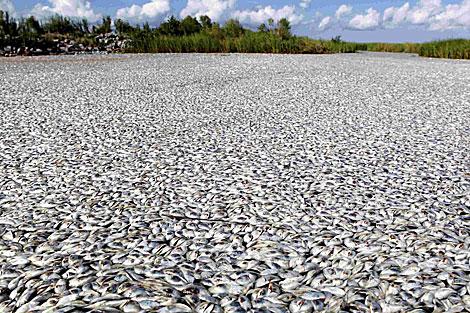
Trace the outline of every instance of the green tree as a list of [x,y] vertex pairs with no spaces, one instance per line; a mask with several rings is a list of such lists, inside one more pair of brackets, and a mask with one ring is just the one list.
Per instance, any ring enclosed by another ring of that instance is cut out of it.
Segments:
[[7,25],[6,19],[8,15],[8,13],[1,10],[0,11],[0,47],[4,47],[6,45],[8,28]]
[[211,28],[212,26],[212,21],[210,17],[206,15],[203,15],[199,17],[200,25],[201,23],[202,28],[207,29]]
[[147,33],[150,33],[151,31],[151,30],[150,26],[148,22],[145,22],[143,26],[143,31]]
[[5,11],[0,10],[0,40],[5,37],[7,30],[7,26],[8,12],[3,12]]
[[272,30],[274,26],[274,20],[273,18],[269,18],[268,21],[268,25],[270,30]]
[[276,31],[277,33],[281,38],[282,39],[287,39],[291,37],[291,29],[290,22],[285,18],[283,18],[278,21],[278,26]]
[[43,33],[43,30],[40,24],[35,18],[34,16],[31,16],[25,19],[21,19],[18,24],[18,32],[24,46],[31,44],[34,41]]
[[210,28],[205,31],[211,36],[209,37],[211,37],[218,40],[222,40],[224,36],[224,34],[222,28],[221,28],[219,23],[215,22],[214,22]]
[[188,15],[188,16],[183,19],[180,26],[181,28],[181,32],[185,35],[189,35],[194,33],[198,33],[201,29],[202,26],[199,23],[197,19]]
[[239,21],[234,19],[229,19],[225,24],[222,29],[227,37],[233,37],[231,38],[240,37],[244,32],[244,30]]
[[90,32],[89,28],[89,24],[87,19],[85,18],[83,18],[81,22],[81,27],[82,25],[81,29],[82,33],[87,34]]
[[341,37],[342,36],[338,35],[334,37],[330,40],[335,43],[339,43],[342,42]]
[[170,16],[168,20],[162,23],[161,24],[158,30],[161,34],[166,35],[178,35],[181,33],[180,30],[181,23],[180,22],[176,17],[172,16]]
[[114,25],[115,23],[116,32],[117,30],[118,34],[122,36],[122,35],[131,33],[133,30],[133,28],[128,22],[121,19],[116,19]]
[[263,33],[267,33],[269,30],[266,25],[267,24],[263,23],[259,25],[258,30],[258,31]]
[[109,33],[111,32],[111,28],[112,20],[110,16],[107,16],[102,19],[102,24],[97,26],[94,31],[95,33],[100,34],[104,34]]
[[68,34],[72,33],[76,30],[75,29],[70,19],[59,15],[55,15],[48,18],[44,24],[43,27],[45,31],[51,33]]

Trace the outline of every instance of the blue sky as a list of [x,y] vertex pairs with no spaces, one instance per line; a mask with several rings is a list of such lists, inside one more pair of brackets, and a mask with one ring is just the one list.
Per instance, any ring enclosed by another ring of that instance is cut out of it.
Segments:
[[110,15],[114,18],[124,18],[134,23],[143,23],[147,21],[153,25],[157,25],[170,15],[182,16],[189,15],[195,16],[208,15],[213,19],[223,23],[227,18],[237,18],[247,27],[253,28],[270,18],[277,20],[282,17],[288,18],[293,26],[294,33],[315,38],[329,38],[340,34],[345,40],[398,42],[411,41],[425,41],[437,39],[461,37],[470,38],[470,0],[425,0],[393,1],[387,0],[377,1],[355,0],[282,0],[278,1],[256,0],[0,0],[0,9],[11,11],[18,17],[32,14],[39,17],[44,17],[57,13],[74,17],[85,17],[92,21],[97,21],[104,15]]

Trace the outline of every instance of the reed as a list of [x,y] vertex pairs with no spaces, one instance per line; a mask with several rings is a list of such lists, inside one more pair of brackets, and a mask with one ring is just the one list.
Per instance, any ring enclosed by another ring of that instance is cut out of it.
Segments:
[[384,52],[394,52],[415,53],[421,56],[426,57],[458,59],[470,59],[470,40],[464,39],[451,39],[449,40],[440,40],[424,43],[366,43],[365,45],[368,51]]
[[243,35],[236,37],[218,37],[206,32],[202,32],[189,35],[161,35],[153,33],[142,33],[135,34],[132,38],[132,45],[127,52],[140,53],[189,53],[193,52],[206,53],[270,53],[303,54],[350,53],[366,49],[365,44],[361,44],[346,42],[338,42],[323,40],[314,40],[307,37],[301,37],[291,36],[288,38],[282,38],[275,34],[267,32],[258,32],[246,31]]

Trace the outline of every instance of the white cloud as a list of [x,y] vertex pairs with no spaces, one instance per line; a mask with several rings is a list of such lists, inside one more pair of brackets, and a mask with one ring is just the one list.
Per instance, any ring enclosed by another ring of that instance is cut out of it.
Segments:
[[438,13],[441,9],[441,0],[420,0],[416,6],[408,13],[407,19],[410,23],[415,24],[424,24],[429,23],[432,16]]
[[470,28],[470,0],[464,0],[459,4],[450,4],[443,8],[440,0],[420,0],[414,7],[410,7],[408,2],[399,8],[395,7],[389,7],[384,11],[383,20],[385,26],[396,26],[402,24],[426,25],[431,30],[442,30],[460,28]]
[[101,14],[95,13],[91,6],[91,2],[84,0],[49,0],[50,6],[38,4],[34,7],[31,13],[39,18],[44,17],[56,14],[72,17],[86,18],[93,23],[101,18]]
[[12,2],[9,0],[0,0],[0,10],[8,12],[11,16],[14,16],[16,11],[14,6]]
[[329,16],[325,17],[324,17],[319,24],[318,27],[321,30],[325,30],[329,25],[331,21],[331,17]]
[[170,0],[153,0],[146,3],[141,6],[135,4],[129,7],[121,8],[117,10],[116,15],[117,18],[140,22],[141,21],[155,21],[157,18],[170,11]]
[[470,28],[470,0],[463,0],[461,4],[450,4],[446,6],[444,11],[436,15],[433,19],[430,25],[430,30],[442,30],[458,28]]
[[202,15],[207,15],[213,20],[217,21],[221,19],[225,12],[226,11],[233,8],[235,4],[236,0],[188,0],[186,7],[180,12],[180,16],[183,17],[189,15],[198,17]]
[[256,25],[264,23],[271,18],[275,21],[285,18],[293,25],[297,24],[301,22],[304,16],[296,14],[295,10],[295,6],[289,6],[287,5],[277,10],[273,8],[269,5],[270,6],[263,7],[256,10],[252,10],[236,11],[233,13],[233,17],[238,19],[241,22]]
[[343,4],[336,10],[335,16],[338,20],[339,19],[343,16],[349,14],[352,10],[352,6],[347,5]]
[[390,7],[384,10],[383,19],[384,22],[388,22],[394,25],[397,25],[405,21],[410,11],[410,6],[408,2],[407,1],[404,5],[398,8],[394,7]]
[[301,0],[299,6],[305,9],[309,7],[312,0]]
[[359,14],[355,16],[350,20],[349,25],[350,28],[360,30],[369,30],[374,29],[378,27],[380,23],[380,13],[372,8],[370,8],[365,12],[368,14],[363,15]]

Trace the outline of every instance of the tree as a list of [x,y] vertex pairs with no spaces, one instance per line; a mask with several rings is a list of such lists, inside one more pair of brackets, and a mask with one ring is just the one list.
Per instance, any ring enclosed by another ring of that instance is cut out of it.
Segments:
[[143,31],[147,33],[150,33],[151,31],[151,30],[150,26],[148,22],[145,22],[143,26]]
[[111,27],[112,21],[110,16],[107,16],[102,19],[102,24],[96,27],[94,32],[99,34],[103,34],[110,33],[111,31]]
[[278,23],[277,34],[283,39],[288,39],[290,36],[291,38],[291,29],[290,22],[285,18],[283,18],[278,21]]
[[3,33],[4,34],[5,30],[6,26],[5,28],[6,21],[5,14],[9,14],[8,13],[1,10],[0,11],[0,37]]
[[34,16],[31,16],[26,19],[21,19],[18,24],[18,28],[20,37],[21,37],[22,41],[25,46],[33,41],[35,41],[43,32],[43,30],[41,26]]
[[172,15],[172,16],[169,17],[169,19],[161,24],[158,30],[161,34],[166,35],[178,35],[181,33],[180,30],[181,23],[180,22],[177,18]]
[[86,34],[88,34],[90,32],[89,27],[88,20],[85,18],[83,18],[81,22],[82,28],[82,32]]
[[[0,11],[0,41],[3,41],[6,36],[7,32],[7,23],[8,13],[1,10]],[[3,43],[1,42],[0,42],[1,45]]]
[[3,12],[5,11],[0,10],[0,47],[6,46],[10,36],[9,31],[9,17],[8,12]]
[[258,30],[258,31],[263,33],[267,33],[269,30],[266,25],[267,24],[263,23],[259,25]]
[[69,34],[73,33],[77,31],[76,27],[74,26],[72,22],[69,18],[58,15],[53,15],[55,16],[52,16],[48,19],[46,21],[43,25],[44,30],[47,32],[52,33]]
[[335,43],[339,43],[342,42],[341,37],[342,36],[338,35],[334,37],[330,40]]
[[200,31],[202,27],[201,25],[196,18],[192,17],[188,15],[188,16],[183,19],[180,26],[181,27],[181,31],[184,35],[188,35],[199,32]]
[[225,24],[222,29],[227,37],[240,37],[244,32],[244,30],[239,21],[234,19],[229,19]]
[[268,21],[269,28],[272,29],[274,25],[274,19],[273,18],[269,18]]
[[114,24],[115,24],[116,31],[117,31],[119,35],[127,34],[133,31],[133,28],[128,22],[121,19],[117,19]]
[[212,26],[212,22],[210,17],[206,15],[203,15],[199,17],[200,25],[201,23],[202,28],[207,29],[211,28]]
[[223,30],[221,28],[219,23],[215,22],[214,22],[210,28],[205,31],[213,38],[218,40],[222,40],[224,36]]

